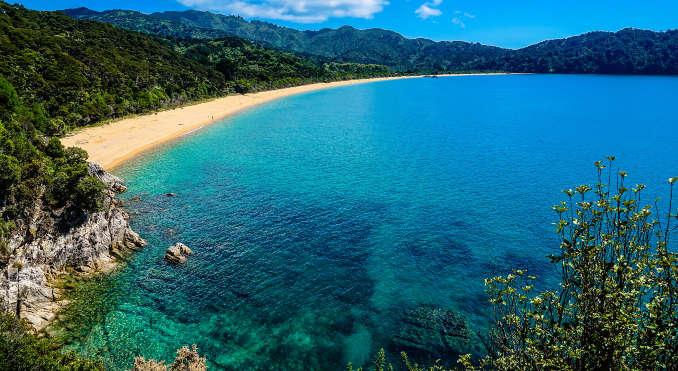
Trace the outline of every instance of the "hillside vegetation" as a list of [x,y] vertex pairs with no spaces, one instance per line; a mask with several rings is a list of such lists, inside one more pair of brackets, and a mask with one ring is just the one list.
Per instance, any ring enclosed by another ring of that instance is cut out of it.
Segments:
[[[550,40],[515,50],[459,41],[449,41],[436,42],[426,39],[408,39],[395,32],[381,29],[359,30],[349,26],[315,31],[301,31],[255,20],[249,22],[238,16],[229,16],[192,10],[155,13],[148,15],[125,15],[120,11],[93,12],[81,9],[67,10],[63,12],[79,19],[97,19],[123,27],[143,27],[145,32],[165,34],[169,31],[157,32],[153,28],[166,27],[171,21],[178,33],[184,27],[190,27],[196,35],[206,30],[221,31],[269,46],[292,51],[311,60],[310,54],[337,62],[369,63],[389,66],[395,71],[454,71],[496,71],[530,73],[621,74],[671,75],[678,74],[678,30],[659,32],[629,28],[614,32],[593,32],[563,39]],[[188,37],[211,38],[205,34]]]
[[196,27],[176,21],[157,18],[137,11],[125,10],[114,10],[102,12],[95,11],[85,8],[79,8],[61,11],[72,17],[78,19],[84,19],[98,21],[111,24],[128,30],[177,38],[215,39],[234,36],[232,33],[217,29],[209,29]]
[[[63,134],[65,128],[90,124],[105,118],[144,112],[174,101],[179,102],[226,94],[229,90],[229,85],[223,75],[181,55],[137,33],[99,22],[79,21],[57,12],[40,12],[0,2],[0,51],[4,57],[0,61],[0,73],[14,86],[22,103],[30,108],[35,118],[34,123],[38,131],[51,135]],[[48,118],[55,119],[50,125]]]
[[249,22],[239,16],[227,16],[208,12],[194,11],[156,13],[145,15],[135,12],[108,11],[95,12],[84,8],[62,10],[65,14],[80,19],[95,19],[134,30],[165,35],[168,31],[156,32],[168,21],[192,27],[195,31],[208,29],[221,31],[274,48],[288,50],[306,58],[311,54],[339,63],[354,63],[386,65],[397,71],[417,70],[436,71],[464,70],[466,64],[482,58],[490,58],[505,54],[507,49],[460,41],[448,42],[436,42],[426,39],[408,39],[395,32],[381,29],[359,30],[349,26],[344,26],[338,29],[324,29],[317,31],[301,31],[255,20]]
[[564,39],[550,40],[510,52],[501,57],[473,63],[469,67],[479,69],[490,69],[515,72],[578,74],[612,74],[671,75],[678,74],[678,30],[659,32],[628,28],[615,32],[592,32]]
[[182,55],[222,74],[229,81],[234,82],[233,89],[238,93],[246,93],[252,90],[282,88],[309,82],[326,82],[343,79],[354,78],[365,78],[383,76],[390,76],[390,68],[380,65],[369,65],[353,63],[337,63],[333,62],[321,64],[317,62],[300,58],[292,54],[265,48],[238,38],[232,37],[213,40],[193,39],[186,39],[148,35],[153,40]]
[[63,355],[58,352],[54,344],[44,337],[40,338],[31,333],[30,328],[25,322],[19,320],[11,314],[0,310],[0,370],[17,371],[104,371],[103,366],[99,363],[91,360],[79,358],[76,354],[70,353]]
[[389,69],[384,67],[366,66],[352,72],[338,72],[288,53],[270,49],[236,38],[219,39],[215,41],[156,37],[150,38],[141,34],[100,22],[77,20],[58,12],[40,12],[0,2],[0,51],[4,57],[0,61],[0,73],[14,86],[20,100],[36,119],[34,123],[39,132],[50,135],[61,135],[68,128],[91,124],[104,119],[134,114],[226,94],[340,79],[389,75]]

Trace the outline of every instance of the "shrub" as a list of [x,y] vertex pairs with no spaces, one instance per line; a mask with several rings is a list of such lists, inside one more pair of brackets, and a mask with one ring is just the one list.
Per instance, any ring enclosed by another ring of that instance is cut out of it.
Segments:
[[[0,241],[7,238],[12,230],[15,228],[15,224],[11,221],[6,221],[8,222],[2,221],[0,219]],[[5,242],[4,241],[0,243],[5,243]],[[7,247],[6,244],[5,244],[5,248]]]
[[51,137],[49,141],[45,150],[45,153],[49,156],[54,159],[64,157],[66,153],[64,147],[61,143],[59,139],[55,137]]
[[251,91],[252,88],[250,82],[249,82],[245,80],[238,80],[236,83],[235,87],[235,91],[240,94],[245,94]]
[[[640,206],[643,185],[626,188],[626,172],[617,173],[617,187],[611,187],[612,175],[608,175],[608,184],[602,184],[602,162],[597,162],[599,180],[595,186],[584,185],[564,192],[570,199],[553,207],[559,216],[557,231],[561,240],[559,253],[549,257],[556,268],[560,278],[559,289],[537,293],[535,289],[536,278],[524,270],[515,270],[505,277],[499,276],[486,281],[494,312],[494,326],[491,332],[493,350],[482,362],[481,369],[516,370],[659,370],[674,366],[678,355],[678,313],[675,308],[678,301],[678,255],[667,250],[672,222],[676,215],[670,214],[673,200],[669,199],[669,214],[667,218],[653,219],[652,206]],[[461,359],[469,371],[474,369],[468,356]],[[669,180],[672,189],[678,177]],[[614,158],[608,157],[610,168]]]
[[190,350],[188,346],[181,347],[181,349],[177,350],[174,362],[168,366],[164,364],[164,361],[159,362],[153,359],[146,360],[144,356],[136,357],[134,360],[134,367],[130,371],[167,371],[169,367],[169,371],[207,371],[206,360],[204,357],[200,357],[197,351],[197,346],[194,344]]
[[61,118],[53,118],[47,121],[45,130],[45,134],[52,136],[56,136],[58,137],[63,136],[66,132],[66,125]]
[[0,74],[0,116],[4,116],[7,117],[13,113],[20,105],[20,101],[16,92],[13,86]]
[[103,206],[103,190],[107,187],[95,177],[90,176],[85,178],[75,187],[75,191],[73,195],[73,200],[74,204],[86,211],[91,212],[101,211]]
[[84,150],[80,148],[76,147],[68,147],[65,151],[65,157],[68,163],[71,164],[81,163],[85,163],[88,158],[88,153]]
[[[604,166],[600,161],[596,163],[599,181],[594,186],[584,185],[563,192],[570,198],[553,207],[560,217],[556,225],[561,242],[559,254],[549,256],[560,278],[558,289],[536,292],[537,277],[529,275],[528,271],[515,269],[507,276],[498,276],[485,280],[493,310],[493,325],[490,332],[490,348],[487,355],[474,365],[471,355],[462,356],[459,361],[467,371],[492,370],[520,371],[545,370],[659,370],[674,369],[678,355],[678,254],[669,251],[669,238],[675,227],[670,224],[678,215],[671,214],[673,187],[678,177],[669,179],[671,189],[668,215],[664,218],[649,205],[641,206],[641,195],[644,185],[626,188],[626,172],[617,172],[615,188],[610,185],[613,179],[610,169],[606,185],[603,180]],[[417,365],[412,365],[405,354],[401,353],[407,371],[424,371]],[[377,371],[385,368],[384,355],[382,350],[375,361]],[[425,369],[432,370],[445,370],[436,364]],[[608,157],[610,168],[614,157]]]
[[98,363],[78,357],[72,353],[61,356],[46,339],[37,337],[30,333],[30,328],[25,322],[18,319],[12,314],[0,311],[0,370],[25,371],[103,371],[103,367]]
[[18,162],[16,158],[2,154],[0,154],[0,200],[8,198],[8,193],[10,189],[14,186],[18,184],[21,179],[21,169]]

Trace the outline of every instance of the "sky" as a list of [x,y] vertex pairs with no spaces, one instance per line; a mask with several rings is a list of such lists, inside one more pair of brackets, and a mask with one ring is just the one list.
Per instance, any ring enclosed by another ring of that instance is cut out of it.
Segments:
[[512,1],[484,0],[467,1],[439,0],[191,0],[120,0],[113,1],[73,0],[4,0],[10,2],[18,2],[31,9],[42,10],[56,10],[79,7],[85,7],[99,11],[113,9],[135,10],[147,13],[171,10],[205,10],[228,15],[239,15],[249,20],[258,19],[301,30],[314,30],[350,25],[359,29],[378,28],[393,30],[409,38],[421,37],[436,40],[460,40],[510,48],[519,48],[548,39],[561,38],[598,30],[613,31],[628,27],[656,30],[678,29],[678,0],[614,1],[604,0],[538,1],[516,0]]

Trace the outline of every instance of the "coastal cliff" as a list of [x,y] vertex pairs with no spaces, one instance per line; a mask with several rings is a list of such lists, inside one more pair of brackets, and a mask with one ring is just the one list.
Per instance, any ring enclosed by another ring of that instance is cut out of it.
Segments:
[[60,299],[64,290],[55,287],[56,280],[66,274],[75,274],[84,275],[113,269],[117,261],[127,252],[139,249],[147,243],[129,227],[127,214],[118,207],[124,203],[115,198],[116,194],[126,190],[120,179],[106,172],[96,164],[88,163],[89,175],[94,176],[106,185],[103,211],[88,214],[73,206],[67,206],[57,209],[51,208],[39,201],[40,197],[32,206],[33,213],[27,218],[16,220],[16,226],[8,242],[9,258],[3,262],[4,271],[0,278],[0,296],[3,300],[2,304],[6,310],[16,313],[32,325],[35,330],[40,330],[50,323],[58,310],[69,302]]

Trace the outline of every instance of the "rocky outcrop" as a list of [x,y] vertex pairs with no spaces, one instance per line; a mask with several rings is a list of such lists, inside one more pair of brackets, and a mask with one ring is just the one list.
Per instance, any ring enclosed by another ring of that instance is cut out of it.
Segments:
[[110,186],[115,183],[121,183],[123,180],[105,171],[102,167],[97,164],[88,161],[88,169],[90,176],[94,176],[100,181],[105,184]]
[[[115,199],[116,193],[127,188],[119,184],[120,179],[107,173],[97,165],[90,164],[90,173],[109,185],[104,200],[105,211],[88,214],[69,206],[56,210],[52,210],[39,204],[35,204],[33,216],[19,220],[8,245],[8,249],[12,254],[0,278],[0,295],[3,299],[3,306],[12,312],[16,312],[18,297],[20,316],[32,324],[38,331],[51,321],[55,312],[67,303],[59,300],[61,291],[52,287],[49,282],[67,273],[85,274],[112,269],[117,261],[129,252],[142,247],[147,243],[129,227],[127,214],[117,207],[121,201]],[[12,266],[22,266],[21,270]]]
[[185,245],[181,243],[177,243],[173,246],[170,246],[167,250],[165,255],[163,259],[168,262],[173,263],[182,263],[186,261],[186,257],[185,256],[193,253],[194,252]]

